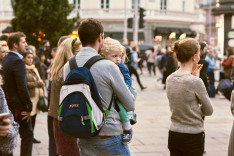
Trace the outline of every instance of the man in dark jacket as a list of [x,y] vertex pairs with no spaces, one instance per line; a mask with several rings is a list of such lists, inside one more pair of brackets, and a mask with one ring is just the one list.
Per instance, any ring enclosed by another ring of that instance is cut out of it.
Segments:
[[22,60],[23,56],[21,55],[26,52],[27,43],[26,42],[26,37],[23,32],[18,32],[11,35],[8,39],[7,43],[10,50],[9,55],[5,56],[2,62],[2,74],[4,81],[3,89],[5,93],[7,102],[9,108],[13,114],[16,122],[20,124],[19,132],[21,139],[21,156],[31,156],[32,154],[33,133],[32,128],[30,114],[32,110],[32,102],[31,102],[27,86],[26,74],[26,70],[24,62]]
[[207,71],[209,63],[205,60],[205,54],[204,50],[206,46],[207,45],[203,42],[200,42],[200,62],[199,60],[198,64],[203,64],[203,66],[200,72],[200,77],[203,81],[207,91],[208,93],[208,86],[207,75]]

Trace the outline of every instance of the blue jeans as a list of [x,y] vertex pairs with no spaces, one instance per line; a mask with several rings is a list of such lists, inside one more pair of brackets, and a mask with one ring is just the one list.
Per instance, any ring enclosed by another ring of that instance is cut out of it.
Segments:
[[81,156],[95,156],[108,155],[115,156],[119,155],[124,156],[131,156],[130,151],[127,144],[122,144],[122,135],[116,135],[118,136],[113,136],[109,138],[103,139],[99,137],[94,137],[87,139],[79,139],[79,143],[80,152]]

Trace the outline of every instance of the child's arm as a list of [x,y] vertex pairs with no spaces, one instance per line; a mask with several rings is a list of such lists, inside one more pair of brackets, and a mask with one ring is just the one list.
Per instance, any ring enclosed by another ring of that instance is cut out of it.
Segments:
[[127,86],[130,87],[132,85],[132,81],[130,76],[128,68],[126,67],[122,60],[121,61],[121,62],[118,67],[119,67],[120,70],[124,78],[124,80]]
[[123,61],[121,61],[120,65],[119,63],[119,68],[124,78],[125,83],[128,87],[130,91],[133,95],[136,99],[137,92],[136,91],[132,86],[132,80],[130,76],[128,68],[124,65]]

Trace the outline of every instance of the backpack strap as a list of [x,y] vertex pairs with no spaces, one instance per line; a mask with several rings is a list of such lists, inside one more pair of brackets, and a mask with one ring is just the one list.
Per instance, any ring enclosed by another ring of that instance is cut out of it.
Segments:
[[73,57],[69,59],[69,62],[70,70],[72,70],[78,67],[76,61],[76,55],[74,56]]
[[105,58],[98,55],[92,57],[84,64],[84,68],[85,67],[89,69],[90,69],[93,64],[101,60],[105,59]]
[[[105,113],[104,122],[105,124],[106,122],[106,118],[108,117],[110,110],[112,106],[112,103],[115,97],[114,98],[115,94],[113,92],[112,97],[110,103],[107,110],[106,109],[104,115]],[[115,102],[115,101],[114,100],[114,102]]]

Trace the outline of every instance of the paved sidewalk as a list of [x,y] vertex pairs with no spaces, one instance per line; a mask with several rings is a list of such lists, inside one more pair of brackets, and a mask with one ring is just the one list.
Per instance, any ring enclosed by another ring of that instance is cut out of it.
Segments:
[[[142,80],[143,85],[147,87],[147,89],[141,91],[137,83],[136,85],[136,79],[133,75],[133,81],[134,85],[138,92],[137,100],[136,102],[137,124],[133,126],[133,140],[129,145],[132,155],[133,156],[168,156],[169,152],[167,148],[167,144],[168,130],[170,123],[170,113],[169,106],[165,90],[159,85],[156,86],[154,82],[155,77],[149,77],[147,72],[145,71],[143,72],[146,73],[139,78]],[[224,99],[221,99],[218,97],[211,99],[213,103],[214,111],[213,115],[210,117],[206,117],[205,121],[206,137],[206,156],[223,156],[227,155],[227,151],[231,127],[233,122],[233,118],[230,111],[230,102]],[[34,144],[33,149],[33,156],[44,156],[48,155],[48,144],[47,121],[47,113],[40,113],[37,118],[37,121],[35,129],[35,139],[41,140],[42,144]],[[19,139],[17,148],[15,152],[15,156],[18,156],[20,152],[20,148]]]

